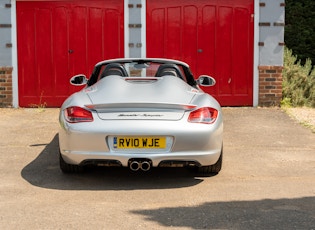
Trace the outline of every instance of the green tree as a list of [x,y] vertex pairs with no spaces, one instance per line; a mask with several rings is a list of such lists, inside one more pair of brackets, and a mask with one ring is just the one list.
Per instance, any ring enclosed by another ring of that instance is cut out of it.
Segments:
[[287,47],[292,50],[295,55],[297,55],[297,58],[301,60],[303,65],[309,57],[313,62],[311,63],[315,63],[315,0],[286,0],[286,14],[285,19],[286,23],[285,32],[285,42]]

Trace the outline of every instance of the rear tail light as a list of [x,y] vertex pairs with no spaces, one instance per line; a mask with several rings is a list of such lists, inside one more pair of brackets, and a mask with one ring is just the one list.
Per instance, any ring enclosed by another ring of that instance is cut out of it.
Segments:
[[188,121],[192,123],[202,123],[209,124],[214,123],[218,116],[218,110],[208,107],[204,107],[202,108],[201,108],[191,112],[189,116]]
[[91,112],[83,108],[74,106],[75,107],[71,107],[67,108],[64,110],[65,118],[69,123],[89,122],[91,122],[93,121],[93,116]]

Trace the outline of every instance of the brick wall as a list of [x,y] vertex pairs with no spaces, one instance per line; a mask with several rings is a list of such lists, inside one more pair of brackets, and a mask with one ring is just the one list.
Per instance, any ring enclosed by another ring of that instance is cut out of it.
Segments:
[[260,66],[258,67],[259,71],[259,105],[262,106],[279,106],[282,98],[282,73],[283,67],[281,66]]
[[13,68],[11,67],[0,67],[0,107],[11,107],[12,105],[13,98],[12,95],[12,72]]

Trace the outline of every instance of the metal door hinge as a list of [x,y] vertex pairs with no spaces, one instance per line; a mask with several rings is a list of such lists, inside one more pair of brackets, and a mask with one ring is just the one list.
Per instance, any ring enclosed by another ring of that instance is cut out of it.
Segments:
[[141,28],[142,26],[142,24],[129,24],[129,26],[127,27],[132,28]]

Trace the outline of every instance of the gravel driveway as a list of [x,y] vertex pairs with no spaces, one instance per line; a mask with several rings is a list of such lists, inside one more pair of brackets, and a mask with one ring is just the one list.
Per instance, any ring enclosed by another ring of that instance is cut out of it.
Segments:
[[279,108],[224,108],[224,148],[223,169],[220,174],[208,177],[202,177],[184,169],[154,169],[146,173],[142,172],[133,173],[125,168],[100,168],[81,174],[65,175],[60,172],[58,164],[58,109],[0,109],[0,153],[0,229],[164,229],[168,228],[179,229],[315,229],[315,134],[309,129],[298,124]]
[[293,118],[303,125],[309,128],[315,133],[315,108],[300,107],[298,108],[284,108],[285,111]]

